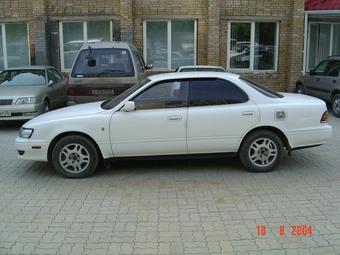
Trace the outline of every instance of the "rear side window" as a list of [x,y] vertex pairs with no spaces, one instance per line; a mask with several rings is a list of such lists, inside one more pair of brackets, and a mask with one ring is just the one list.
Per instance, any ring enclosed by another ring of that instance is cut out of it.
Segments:
[[337,77],[339,76],[340,65],[340,61],[330,61],[333,62],[329,64],[327,68],[326,76]]
[[126,49],[110,48],[105,49],[91,49],[82,50],[78,56],[71,74],[71,77],[77,78],[88,77],[132,77],[135,73],[132,62],[130,52]]
[[222,105],[243,103],[249,100],[248,99],[247,95],[235,85],[228,81],[220,79],[195,79],[190,81],[189,94],[189,103],[190,107],[201,106]]

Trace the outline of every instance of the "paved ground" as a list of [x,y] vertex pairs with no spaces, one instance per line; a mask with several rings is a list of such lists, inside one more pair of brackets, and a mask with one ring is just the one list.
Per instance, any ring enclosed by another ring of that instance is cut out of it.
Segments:
[[[66,179],[56,174],[48,164],[21,161],[16,158],[13,144],[19,125],[15,124],[10,125],[0,124],[0,254],[171,254],[340,254],[340,119],[330,118],[334,128],[334,137],[330,143],[321,147],[294,152],[291,158],[286,156],[280,168],[275,172],[264,174],[254,174],[244,171],[237,159],[188,160],[147,162],[118,162],[113,169],[100,169],[92,178],[77,180]],[[292,225],[312,225],[312,236],[293,237],[291,230]],[[257,225],[264,225],[267,229],[266,236],[258,236]],[[279,230],[280,225],[285,225],[285,235],[280,237]]]

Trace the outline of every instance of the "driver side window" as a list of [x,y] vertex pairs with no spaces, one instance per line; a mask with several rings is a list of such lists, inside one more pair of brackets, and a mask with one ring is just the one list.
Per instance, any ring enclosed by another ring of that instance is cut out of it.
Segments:
[[167,81],[159,83],[151,87],[144,91],[133,99],[136,106],[136,110],[160,109],[171,108],[187,107],[188,87],[188,81],[172,80],[174,81]]

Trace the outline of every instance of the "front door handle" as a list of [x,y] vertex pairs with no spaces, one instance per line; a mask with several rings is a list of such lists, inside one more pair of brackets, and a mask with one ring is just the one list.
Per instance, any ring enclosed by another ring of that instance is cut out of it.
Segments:
[[169,115],[168,120],[176,121],[174,120],[181,120],[182,118],[182,116],[176,115],[174,116],[170,116]]
[[256,113],[252,111],[246,111],[241,113],[243,114],[241,115],[246,116],[252,116]]
[[335,83],[338,81],[334,80],[331,82]]

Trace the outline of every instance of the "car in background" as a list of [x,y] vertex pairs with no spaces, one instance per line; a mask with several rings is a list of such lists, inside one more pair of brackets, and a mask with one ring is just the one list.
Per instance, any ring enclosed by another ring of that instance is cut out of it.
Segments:
[[70,178],[87,177],[93,173],[101,159],[128,157],[191,155],[219,154],[224,156],[230,153],[239,156],[245,168],[255,172],[266,172],[275,169],[279,164],[285,149],[289,152],[293,150],[322,145],[331,137],[332,128],[328,123],[328,114],[325,102],[310,96],[285,93],[277,93],[233,74],[218,72],[183,72],[181,73],[169,73],[151,76],[110,100],[67,107],[40,116],[24,124],[16,140],[16,147],[19,158],[29,160],[50,161],[58,172]]
[[302,94],[310,95],[322,99],[328,103],[330,103],[333,113],[336,117],[340,117],[340,56],[332,56],[324,60],[313,69],[304,75],[302,75],[296,83],[296,92]]
[[152,66],[146,66],[142,56],[139,52],[132,44],[124,42],[96,42],[83,45],[76,58],[68,79],[68,85],[69,87],[67,105],[105,100],[110,99],[118,95],[133,85],[145,78],[145,70]]
[[221,72],[225,72],[227,71],[223,68],[218,66],[200,65],[194,65],[190,66],[181,66],[175,70],[177,71],[175,72],[187,72],[204,71],[208,71]]
[[67,86],[62,74],[53,67],[47,66],[26,66],[24,67],[12,68],[6,69],[0,72],[0,120],[27,120],[53,109],[66,106]]

